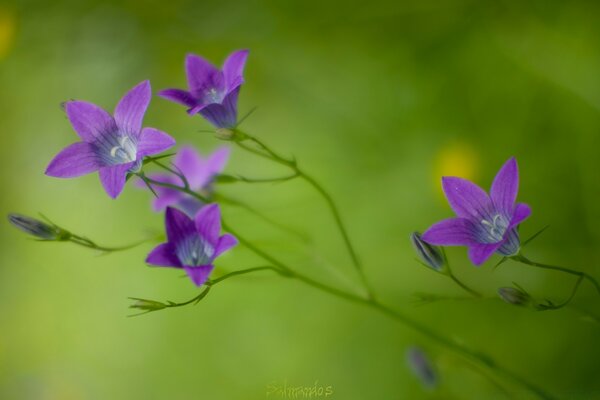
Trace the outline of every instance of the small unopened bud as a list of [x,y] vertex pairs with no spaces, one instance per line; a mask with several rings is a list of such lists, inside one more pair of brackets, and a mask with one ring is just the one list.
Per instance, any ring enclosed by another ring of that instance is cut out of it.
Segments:
[[431,389],[436,388],[438,381],[438,377],[433,365],[425,353],[419,347],[410,347],[406,354],[408,366],[426,388]]
[[167,307],[167,305],[161,302],[150,300],[138,298],[130,298],[136,302],[129,306],[129,308],[138,309],[146,311],[155,311],[163,309]]
[[26,233],[41,239],[53,241],[54,240],[66,240],[70,236],[68,232],[56,226],[51,225],[42,221],[23,215],[14,213],[10,213],[7,218],[11,224],[18,229]]
[[439,272],[443,271],[445,264],[444,258],[439,248],[431,245],[421,239],[421,235],[417,232],[413,232],[411,235],[411,241],[416,252],[420,260],[427,266],[434,270]]
[[498,289],[498,294],[501,298],[503,300],[507,303],[520,306],[526,306],[530,303],[531,299],[530,295],[523,291],[519,289],[511,287],[503,287]]
[[216,137],[222,140],[233,140],[235,137],[235,131],[231,129],[225,128],[220,128],[216,129]]

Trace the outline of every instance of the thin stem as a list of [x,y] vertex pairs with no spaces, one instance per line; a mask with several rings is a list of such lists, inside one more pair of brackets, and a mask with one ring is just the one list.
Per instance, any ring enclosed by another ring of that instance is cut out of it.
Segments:
[[260,219],[276,228],[295,236],[303,242],[306,243],[310,241],[310,239],[306,234],[280,223],[274,220],[245,203],[239,201],[228,197],[220,193],[214,193],[214,200],[220,202],[241,208]]
[[475,297],[483,297],[480,293],[472,289],[465,284],[456,277],[452,271],[450,264],[449,258],[447,256],[445,249],[441,247],[442,256],[446,267],[446,275],[457,284],[464,290],[470,294]]
[[[372,296],[366,298],[325,284],[296,272],[285,264],[251,243],[232,229],[223,219],[222,223],[223,229],[231,233],[244,245],[256,254],[273,265],[278,272],[285,276],[299,280],[315,288],[337,297],[375,309],[393,319],[427,337],[441,345],[510,379],[534,393],[540,398],[550,400],[555,398],[538,387],[511,371],[498,365],[488,356],[482,353],[476,352],[461,344],[436,332],[405,315],[381,303]],[[207,286],[204,292],[184,303],[168,303],[161,308],[176,307],[198,302],[207,295],[211,287]],[[160,185],[184,192],[204,201],[199,194],[184,188],[151,180],[151,183]],[[133,308],[141,308],[134,305]],[[134,299],[141,301],[143,299]]]
[[87,238],[73,234],[71,236],[68,240],[83,247],[84,247],[104,252],[114,252],[128,250],[146,242],[149,239],[145,239],[128,245],[115,247],[111,247],[103,246],[99,245]]
[[216,284],[232,277],[246,274],[261,271],[267,270],[271,270],[276,272],[284,276],[287,276],[287,273],[275,267],[271,266],[263,266],[259,267],[255,267],[241,270],[233,271],[213,280],[209,281],[208,286],[213,286]]
[[357,255],[339,211],[331,195],[312,177],[299,168],[295,160],[289,160],[281,156],[264,143],[257,138],[244,132],[243,136],[254,143],[261,148],[264,152],[252,148],[239,141],[236,142],[239,146],[248,151],[286,166],[294,170],[296,175],[302,178],[316,190],[324,199],[328,205],[336,223],[355,268],[358,272],[361,280],[366,289],[370,298],[374,298],[374,293],[367,279],[363,269],[362,264]]
[[422,324],[372,298],[367,298],[344,291],[322,283],[294,271],[286,265],[272,256],[257,247],[234,231],[227,225],[223,222],[224,229],[235,235],[241,243],[258,255],[287,273],[289,277],[297,279],[307,284],[332,295],[363,305],[376,310],[429,338],[450,350],[501,374],[528,389],[542,399],[555,399],[550,394],[511,371],[498,365],[488,356],[482,353],[476,352],[470,349],[458,342],[442,335]]
[[457,278],[454,274],[450,273],[448,275],[450,278],[452,280],[463,289],[470,294],[475,297],[482,297],[482,295],[478,292],[472,289],[465,284]]
[[535,267],[549,270],[553,270],[563,272],[572,275],[585,278],[592,283],[600,295],[600,285],[596,279],[590,275],[584,272],[570,269],[568,268],[539,263],[532,261],[520,254],[510,257],[515,261],[519,262],[523,264]]
[[299,177],[299,173],[294,173],[292,174],[287,176],[275,178],[249,178],[242,176],[236,176],[237,180],[247,183],[275,183],[288,181],[293,179]]

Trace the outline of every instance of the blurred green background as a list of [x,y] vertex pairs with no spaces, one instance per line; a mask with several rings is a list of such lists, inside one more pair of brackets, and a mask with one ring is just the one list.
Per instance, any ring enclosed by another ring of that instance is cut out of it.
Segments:
[[[240,100],[241,113],[259,107],[243,126],[282,153],[296,156],[302,166],[325,184],[337,200],[369,276],[382,299],[439,331],[489,355],[562,399],[600,399],[600,325],[581,318],[582,310],[600,315],[598,295],[585,283],[571,308],[541,313],[508,305],[495,298],[496,288],[517,282],[538,297],[560,302],[572,290],[573,278],[509,263],[493,272],[495,258],[479,269],[468,264],[464,247],[449,250],[456,274],[491,298],[415,304],[415,292],[463,297],[461,290],[449,280],[416,264],[408,235],[452,214],[438,188],[441,174],[458,174],[488,187],[496,171],[509,156],[517,156],[521,172],[520,200],[529,203],[535,212],[520,230],[526,237],[547,224],[551,228],[526,249],[531,259],[579,268],[599,278],[600,196],[600,4],[586,1],[344,1],[113,1],[19,1],[0,5],[0,179],[0,212],[43,213],[67,228],[107,245],[125,244],[162,230],[162,215],[151,213],[149,193],[130,185],[116,202],[105,195],[95,174],[70,181],[44,177],[44,169],[56,152],[77,139],[59,104],[73,97],[93,102],[111,110],[127,89],[148,78],[155,90],[186,85],[182,62],[187,51],[201,54],[219,65],[230,51],[243,47],[251,50]],[[175,270],[147,268],[142,260],[154,244],[103,257],[70,244],[37,243],[4,223],[0,224],[0,399],[265,399],[268,384],[297,386],[332,385],[334,399],[528,399],[530,394],[502,379],[495,383],[479,369],[383,315],[265,272],[220,284],[201,304],[127,319],[130,296],[179,302],[195,296],[198,290]],[[359,292],[361,287],[322,200],[300,180],[276,185],[228,185],[217,189],[313,236],[305,245],[239,209],[223,207],[229,222],[259,245],[313,277]],[[206,153],[220,145],[199,117],[189,118],[182,107],[155,96],[143,123],[171,133],[182,144],[193,144]],[[425,390],[404,362],[406,349],[413,344],[423,347],[436,365],[441,381],[435,390]],[[235,149],[226,171],[255,177],[278,176],[286,171]],[[241,246],[218,261],[216,273],[265,264]]]

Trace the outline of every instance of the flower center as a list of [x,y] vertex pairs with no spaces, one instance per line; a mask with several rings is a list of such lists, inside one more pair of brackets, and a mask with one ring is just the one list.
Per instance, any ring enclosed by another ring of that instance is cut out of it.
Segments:
[[221,101],[221,97],[219,91],[215,88],[211,88],[205,91],[205,95],[207,100],[206,102],[209,103],[220,103]]
[[118,137],[118,144],[111,148],[109,153],[112,160],[115,164],[121,164],[135,161],[136,157],[137,149],[135,143],[127,136],[122,136]]
[[214,248],[203,240],[197,235],[190,235],[179,242],[176,246],[176,254],[182,264],[186,266],[200,266],[209,264],[214,253]]
[[491,221],[485,219],[481,220],[481,224],[483,228],[484,233],[483,238],[485,241],[485,243],[496,243],[502,240],[505,233],[508,227],[508,221],[505,217],[500,214],[496,214]]

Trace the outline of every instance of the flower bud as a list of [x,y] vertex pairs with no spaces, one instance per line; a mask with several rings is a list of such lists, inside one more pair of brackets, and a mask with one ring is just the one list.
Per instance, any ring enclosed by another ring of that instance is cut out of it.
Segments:
[[10,213],[7,218],[11,224],[18,229],[26,233],[41,239],[50,241],[57,240],[66,240],[70,236],[68,232],[56,226],[50,225],[42,221],[23,215],[14,213]]
[[426,388],[432,389],[436,387],[438,382],[437,374],[432,364],[427,356],[423,351],[423,350],[417,347],[410,347],[407,351],[406,356],[408,365],[411,370],[419,379]]
[[421,235],[417,232],[413,232],[411,235],[411,241],[416,252],[419,258],[425,265],[438,272],[443,271],[445,264],[444,258],[439,248],[431,245],[421,239]]
[[163,309],[167,307],[167,305],[161,302],[150,300],[138,298],[130,298],[133,300],[137,300],[133,304],[129,306],[129,308],[138,309],[146,311],[155,311]]
[[233,140],[235,137],[235,131],[231,129],[225,128],[220,128],[216,129],[216,137],[222,140]]
[[520,306],[526,306],[530,303],[531,299],[530,295],[523,291],[519,289],[511,287],[503,287],[498,289],[498,294],[501,298],[501,299],[507,303]]

